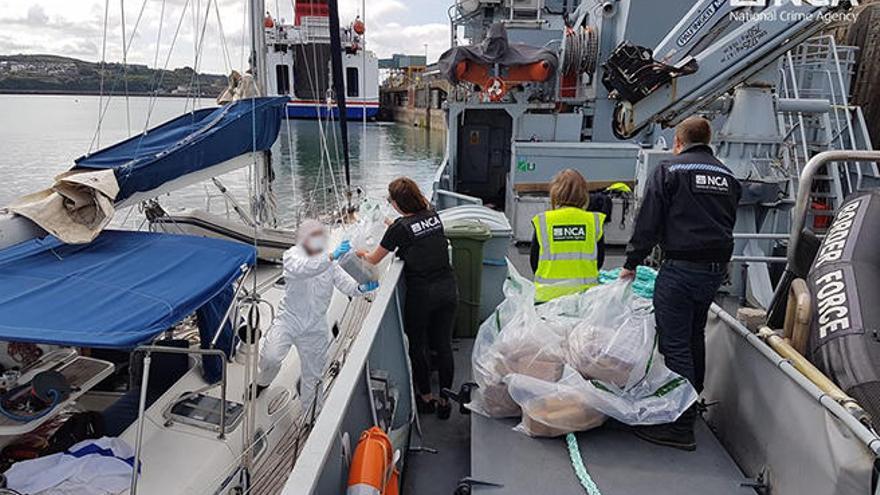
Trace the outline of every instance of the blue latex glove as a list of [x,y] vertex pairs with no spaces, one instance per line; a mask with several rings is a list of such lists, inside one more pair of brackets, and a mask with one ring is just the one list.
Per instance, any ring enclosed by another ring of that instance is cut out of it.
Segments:
[[359,286],[359,291],[362,293],[368,293],[376,290],[379,286],[379,281],[370,281]]
[[340,259],[344,255],[350,251],[351,249],[350,241],[345,240],[336,248],[332,254],[333,259],[336,260]]

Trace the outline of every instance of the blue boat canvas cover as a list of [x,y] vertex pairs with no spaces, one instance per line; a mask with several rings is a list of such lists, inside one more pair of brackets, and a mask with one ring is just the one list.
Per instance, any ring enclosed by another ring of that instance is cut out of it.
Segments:
[[[0,340],[89,347],[129,349],[148,341],[197,310],[226,297],[235,281],[242,275],[242,266],[255,264],[256,254],[253,247],[235,242],[190,236],[107,230],[90,243],[83,245],[64,244],[52,237],[28,241],[0,251]],[[215,332],[220,321],[209,326]]]
[[115,201],[121,201],[138,192],[150,191],[165,183],[191,173],[202,170],[249,152],[268,150],[277,138],[288,97],[264,97],[240,100],[221,107],[199,109],[176,118],[146,132],[76,160],[74,169],[113,169],[120,189]]

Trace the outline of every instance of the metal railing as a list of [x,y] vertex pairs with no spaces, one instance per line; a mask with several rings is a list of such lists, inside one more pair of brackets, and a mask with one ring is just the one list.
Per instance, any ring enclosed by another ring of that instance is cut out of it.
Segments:
[[795,258],[801,233],[805,227],[811,199],[813,181],[820,170],[824,167],[851,161],[874,162],[880,161],[880,151],[841,150],[843,151],[828,151],[820,153],[812,158],[804,167],[799,181],[800,185],[798,191],[792,219],[792,227],[789,238],[788,260],[788,269],[795,265]]
[[220,382],[208,386],[204,390],[220,385],[221,404],[218,439],[225,439],[226,430],[227,353],[219,349],[179,348],[151,345],[144,345],[136,348],[133,353],[144,353],[143,369],[141,383],[138,411],[138,419],[133,469],[130,490],[130,495],[136,495],[140,471],[140,458],[142,450],[143,437],[146,420],[146,410],[147,390],[153,353],[179,354],[188,355],[217,356],[222,361]]

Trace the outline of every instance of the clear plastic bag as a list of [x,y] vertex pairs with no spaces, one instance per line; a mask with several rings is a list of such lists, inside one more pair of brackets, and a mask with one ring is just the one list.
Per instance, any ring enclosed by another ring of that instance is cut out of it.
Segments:
[[698,395],[693,387],[687,380],[666,367],[661,354],[655,351],[646,374],[642,380],[627,390],[619,390],[595,380],[588,382],[584,380],[585,392],[591,405],[608,416],[628,425],[648,425],[669,423],[675,421],[681,414],[698,400]]
[[368,198],[364,200],[358,208],[357,219],[356,223],[347,229],[344,237],[349,240],[353,249],[358,250],[372,251],[378,246],[387,228],[385,221],[393,214],[383,202]]
[[519,415],[519,406],[510,398],[504,379],[508,374],[517,373],[554,382],[562,376],[564,357],[563,347],[564,337],[557,328],[541,320],[536,313],[534,305],[534,285],[519,274],[508,261],[509,274],[504,286],[505,299],[496,310],[481,326],[475,341],[472,357],[473,377],[479,388],[474,399],[469,405],[473,411],[491,417],[508,417]]
[[608,285],[595,287],[582,295],[581,305],[582,309],[580,322],[568,334],[566,361],[587,379],[595,379],[622,389],[627,389],[642,380],[647,372],[655,344],[654,322],[650,302],[634,296],[629,283],[618,281]]
[[561,379],[554,383],[519,374],[512,374],[507,377],[508,388],[512,399],[522,407],[522,421],[515,429],[530,436],[539,437],[554,437],[577,431],[585,431],[602,425],[606,417],[591,405],[591,397],[587,392],[584,381],[577,372],[566,365]]
[[596,427],[608,416],[630,425],[659,424],[674,421],[697,400],[696,392],[688,381],[669,370],[656,350],[655,325],[651,301],[633,294],[630,283],[619,281],[593,288],[581,294],[566,296],[534,307],[534,285],[522,276],[508,263],[509,275],[504,287],[505,299],[492,316],[482,324],[475,342],[472,358],[474,378],[479,387],[469,407],[475,412],[491,417],[510,417],[522,414],[523,420],[518,430],[533,436],[555,436]]

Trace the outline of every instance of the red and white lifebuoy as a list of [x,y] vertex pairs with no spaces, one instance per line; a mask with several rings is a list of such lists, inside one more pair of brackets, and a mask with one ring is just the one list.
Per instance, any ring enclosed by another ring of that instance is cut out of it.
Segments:
[[377,427],[372,427],[362,433],[352,459],[347,488],[346,495],[397,495],[399,491],[399,474],[394,464],[394,457],[393,448],[390,440],[383,430]]
[[358,19],[353,22],[353,31],[357,34],[362,36],[365,32],[365,25],[363,21],[359,19]]

